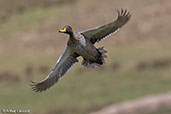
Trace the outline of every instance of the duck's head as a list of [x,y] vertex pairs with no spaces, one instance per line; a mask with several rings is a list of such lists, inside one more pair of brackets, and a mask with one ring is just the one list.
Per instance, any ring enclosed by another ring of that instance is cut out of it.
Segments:
[[68,25],[65,26],[65,27],[58,31],[61,33],[65,33],[70,35],[74,35],[73,34],[72,28]]

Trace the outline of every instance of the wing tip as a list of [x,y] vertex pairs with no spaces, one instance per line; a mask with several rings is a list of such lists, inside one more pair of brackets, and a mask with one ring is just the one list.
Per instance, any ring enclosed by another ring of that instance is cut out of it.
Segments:
[[45,90],[38,88],[39,83],[33,81],[29,81],[32,83],[30,85],[32,90],[37,93],[41,93],[41,92],[46,90],[45,88]]
[[121,10],[117,9],[118,17],[118,18],[123,17],[125,17],[129,20],[131,18],[131,14],[127,9],[123,9],[123,7]]
[[[38,82],[30,81],[32,83],[28,86],[31,86],[31,88],[34,92],[38,93],[42,93],[41,92],[45,91],[55,84],[54,82],[52,85],[44,87],[43,85],[45,84],[42,82],[36,83]],[[56,83],[58,81],[57,79]]]

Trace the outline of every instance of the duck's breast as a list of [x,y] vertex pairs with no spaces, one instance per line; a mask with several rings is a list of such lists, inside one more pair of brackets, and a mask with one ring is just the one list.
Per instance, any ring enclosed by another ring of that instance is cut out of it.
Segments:
[[77,49],[76,49],[79,55],[81,55],[83,58],[90,59],[94,58],[98,53],[96,47],[88,40],[82,35],[79,35],[77,47]]

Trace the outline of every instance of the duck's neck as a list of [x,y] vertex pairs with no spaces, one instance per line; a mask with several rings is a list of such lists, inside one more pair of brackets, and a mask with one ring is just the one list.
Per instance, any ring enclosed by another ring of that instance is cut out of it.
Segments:
[[71,40],[75,40],[73,32],[69,34],[69,36]]
[[68,43],[69,46],[74,47],[76,40],[74,37],[74,34],[69,34],[69,38]]

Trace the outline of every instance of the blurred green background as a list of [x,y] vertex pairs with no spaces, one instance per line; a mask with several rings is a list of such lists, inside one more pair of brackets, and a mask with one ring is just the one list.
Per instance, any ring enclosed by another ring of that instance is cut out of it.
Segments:
[[[96,111],[104,107],[114,103],[119,103],[124,101],[142,97],[147,95],[163,93],[168,93],[171,89],[171,31],[171,25],[170,21],[171,17],[171,0],[83,0],[0,0],[0,85],[0,109],[30,109],[30,114],[85,114]],[[59,29],[67,24],[72,26],[75,32],[77,32],[108,23],[116,19],[117,14],[116,10],[121,8],[129,10],[132,14],[131,20],[116,34],[96,45],[97,47],[104,46],[107,51],[108,49],[106,64],[101,68],[90,69],[80,66],[81,62],[77,63],[67,75],[59,81],[60,82],[47,91],[42,93],[34,93],[29,86],[30,80],[39,81],[46,77],[55,64],[66,45],[68,39],[66,35],[58,33]],[[158,109],[155,113],[164,114],[169,114],[170,109],[162,110]]]

